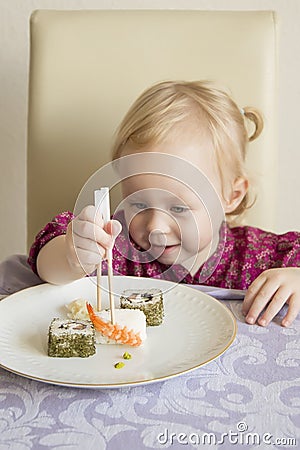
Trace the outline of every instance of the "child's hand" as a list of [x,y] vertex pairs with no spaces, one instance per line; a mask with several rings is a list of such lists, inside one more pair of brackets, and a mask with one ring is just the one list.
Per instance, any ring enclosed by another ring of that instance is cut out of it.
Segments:
[[78,273],[83,271],[88,274],[92,273],[105,257],[107,250],[113,247],[115,239],[122,229],[121,224],[115,220],[111,220],[104,225],[102,217],[93,205],[89,205],[83,209],[77,217],[71,221],[68,227],[66,235],[66,256],[69,264],[73,271]]
[[[284,326],[288,326],[293,322],[300,310],[300,268],[279,268],[277,269],[269,269],[260,274],[249,287],[244,299],[242,311],[246,316],[246,322],[253,324],[257,321],[259,325],[264,326],[268,325],[269,323],[279,311],[286,302],[288,305],[288,310],[286,315],[280,323]],[[266,306],[266,309],[258,319],[259,315]]]

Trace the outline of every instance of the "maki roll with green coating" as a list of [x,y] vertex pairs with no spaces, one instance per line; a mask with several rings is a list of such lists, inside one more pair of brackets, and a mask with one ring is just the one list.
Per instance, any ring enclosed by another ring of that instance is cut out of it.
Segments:
[[88,357],[96,353],[95,342],[95,331],[92,323],[88,320],[75,320],[54,318],[49,326],[48,339],[48,356],[55,357],[63,357],[67,358],[72,357]]
[[156,326],[161,325],[163,321],[164,315],[163,295],[160,289],[153,288],[151,289],[128,289],[124,291],[121,295],[120,300],[120,307],[124,309],[139,309],[145,314],[146,318],[146,322],[147,326]]

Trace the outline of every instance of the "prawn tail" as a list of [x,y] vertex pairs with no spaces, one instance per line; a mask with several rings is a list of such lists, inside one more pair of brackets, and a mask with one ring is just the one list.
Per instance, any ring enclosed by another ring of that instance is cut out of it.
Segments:
[[142,340],[140,336],[140,333],[136,333],[132,330],[130,330],[128,331],[126,327],[123,327],[127,330],[124,333],[123,338],[123,342],[129,345],[134,346],[139,346],[142,344]]
[[117,324],[114,325],[109,322],[106,322],[96,315],[92,306],[87,302],[86,305],[89,316],[96,330],[103,334],[105,336],[116,341],[116,343],[121,344],[126,344],[134,347],[142,345],[142,340],[139,333],[135,333],[132,329],[130,331],[126,326],[122,327]]

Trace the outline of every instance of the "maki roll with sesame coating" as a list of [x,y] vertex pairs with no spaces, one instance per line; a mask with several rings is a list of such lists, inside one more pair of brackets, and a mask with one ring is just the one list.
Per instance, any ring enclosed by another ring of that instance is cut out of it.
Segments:
[[162,324],[164,318],[164,314],[163,295],[160,289],[153,288],[151,289],[128,289],[124,291],[121,295],[120,300],[120,307],[124,309],[139,309],[145,314],[146,318],[146,322],[147,326],[157,326]]
[[73,357],[88,357],[96,353],[95,342],[95,330],[92,324],[89,320],[75,320],[54,318],[50,324],[48,335],[48,356],[55,357],[62,357],[66,358]]

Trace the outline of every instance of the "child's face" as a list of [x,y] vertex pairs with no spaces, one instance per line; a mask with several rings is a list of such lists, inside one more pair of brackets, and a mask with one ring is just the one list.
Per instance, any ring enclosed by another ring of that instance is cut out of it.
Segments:
[[[132,239],[161,263],[169,265],[180,263],[190,269],[193,265],[196,269],[208,258],[213,232],[212,227],[216,228],[209,213],[209,205],[205,205],[199,196],[187,184],[166,175],[164,170],[160,174],[159,170],[154,174],[145,173],[133,176],[122,181],[122,187],[124,202],[125,217]],[[221,199],[221,185],[214,154],[210,139],[204,135],[199,138],[199,134],[195,135],[185,128],[180,128],[162,143],[161,143],[142,151],[162,153],[177,156],[188,161],[199,169],[199,179],[204,173]],[[123,155],[133,154],[138,151],[127,144]]]
[[[169,265],[179,263],[187,267],[193,265],[196,269],[208,258],[213,236],[213,230],[219,229],[224,216],[212,217],[212,206],[204,203],[201,193],[190,188],[195,185],[192,179],[190,185],[182,182],[183,178],[178,180],[166,176],[164,170],[149,174],[145,166],[140,169],[141,175],[135,175],[122,181],[122,187],[124,202],[125,217],[132,239],[161,263]],[[181,158],[187,161],[198,169],[199,179],[203,177],[213,186],[216,199],[223,214],[222,188],[215,155],[211,140],[205,132],[196,131],[193,125],[186,124],[177,127],[175,131],[163,142],[142,150],[143,153],[162,153]],[[122,156],[131,155],[142,151],[129,143],[125,146]],[[175,162],[171,160],[170,165]]]
[[206,260],[212,236],[212,229],[208,213],[202,202],[185,186],[181,183],[163,176],[146,174],[133,177],[123,182],[123,192],[126,197],[125,206],[125,218],[129,228],[129,232],[133,240],[145,250],[149,251],[153,258],[164,264],[170,265],[176,263],[187,263],[195,257],[199,258],[201,253]]

